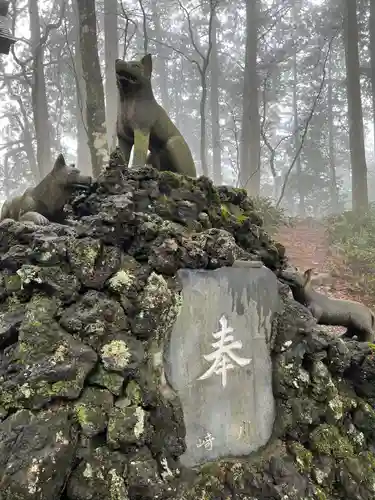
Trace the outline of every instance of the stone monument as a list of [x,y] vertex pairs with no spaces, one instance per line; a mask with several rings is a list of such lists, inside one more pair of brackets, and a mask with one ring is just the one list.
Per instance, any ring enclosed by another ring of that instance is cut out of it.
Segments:
[[274,399],[272,389],[271,334],[273,313],[277,311],[278,303],[277,279],[271,271],[260,264],[249,266],[236,261],[236,267],[207,271],[180,270],[178,274],[182,284],[182,307],[165,350],[165,371],[166,379],[181,401],[186,431],[186,451],[180,458],[183,465],[190,467],[223,457],[247,455],[266,444],[271,435],[275,416]]

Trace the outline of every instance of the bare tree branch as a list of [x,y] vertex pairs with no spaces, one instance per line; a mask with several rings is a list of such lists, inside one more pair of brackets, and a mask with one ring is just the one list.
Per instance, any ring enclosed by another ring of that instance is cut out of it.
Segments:
[[144,53],[147,54],[148,50],[148,41],[147,22],[147,18],[146,14],[142,0],[138,0],[142,12],[143,24],[143,28],[144,48]]
[[298,148],[295,154],[291,164],[288,169],[286,173],[281,191],[280,196],[276,204],[276,208],[278,208],[284,196],[288,180],[292,170],[302,150],[307,134],[309,125],[312,119],[317,105],[324,87],[326,79],[326,68],[330,53],[333,42],[337,34],[337,31],[331,38],[328,47],[323,63],[322,76],[321,82],[318,91],[316,95],[311,109],[306,121],[300,143]]

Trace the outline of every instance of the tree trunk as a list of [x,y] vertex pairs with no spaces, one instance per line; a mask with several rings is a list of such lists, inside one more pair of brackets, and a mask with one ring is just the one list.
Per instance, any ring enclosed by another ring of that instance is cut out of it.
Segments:
[[31,47],[33,59],[32,62],[32,86],[31,90],[32,96],[32,105],[37,147],[37,160],[40,179],[50,172],[52,168],[51,151],[51,143],[49,119],[44,70],[44,47],[41,41],[41,31],[38,4],[37,0],[29,0],[28,4],[30,21]]
[[[157,56],[155,59],[155,72],[158,76],[158,89],[160,90],[161,104],[168,114],[169,112],[169,99],[168,90],[169,86],[168,81],[168,74],[166,66],[167,56],[166,51],[163,45],[157,44],[157,50],[158,48]],[[162,31],[160,21],[160,16],[158,4],[157,0],[152,0],[151,4],[152,14],[152,19],[154,26],[154,38],[157,40],[162,41]]]
[[240,160],[240,186],[246,189],[250,195],[259,195],[260,189],[260,124],[258,90],[257,57],[258,8],[259,10],[258,0],[246,0],[246,40],[243,100],[242,128],[241,133]]
[[211,70],[210,79],[211,86],[210,91],[211,116],[213,159],[213,179],[214,183],[219,185],[222,183],[221,160],[220,126],[219,122],[220,118],[219,109],[219,66],[217,42],[218,20],[216,15],[214,13],[212,23],[212,47],[210,63]]
[[371,70],[372,97],[373,124],[374,144],[374,158],[375,156],[375,4],[374,0],[370,0],[370,19],[369,23],[370,41]]
[[[78,168],[86,175],[91,175],[93,174],[90,151],[88,143],[88,131],[86,115],[87,106],[86,105],[86,88],[83,76],[80,42],[80,35],[79,26],[72,20],[74,28],[74,42],[75,46],[74,57],[74,75],[76,86],[76,95],[77,99],[76,106],[77,142],[77,154],[76,163]],[[75,2],[73,2],[73,12],[75,20],[78,16],[78,8]]]
[[108,152],[105,122],[105,110],[103,86],[98,55],[96,23],[95,0],[77,0],[79,16],[80,46],[83,74],[83,79],[85,83],[86,97],[86,114],[88,134],[88,141],[91,158],[93,174],[96,177],[100,174],[104,166],[104,162],[108,160]]
[[24,149],[26,153],[27,159],[34,178],[35,183],[38,183],[40,179],[40,174],[35,156],[33,145],[33,141],[32,132],[30,129],[29,120],[25,109],[23,103],[21,99],[18,100],[19,104],[21,113],[23,120],[19,119],[19,123],[22,130],[22,137],[24,145]]
[[110,153],[116,148],[117,138],[116,130],[117,108],[117,89],[115,69],[115,61],[118,57],[117,17],[117,0],[104,0],[104,22],[105,44],[105,77],[106,107],[106,118],[107,136]]
[[201,71],[201,88],[202,86],[200,105],[200,116],[201,114],[200,123],[200,154],[201,166],[203,175],[208,177],[209,173],[208,172],[207,158],[206,151],[206,111],[207,89],[207,82],[206,73]]
[[[293,57],[293,122],[294,142],[295,154],[299,151],[300,147],[299,125],[298,116],[298,104],[297,81],[297,65],[296,52],[294,52]],[[299,201],[298,210],[300,217],[305,217],[306,214],[305,203],[304,189],[302,177],[302,169],[301,156],[299,153],[296,161],[297,181]]]
[[3,161],[3,187],[5,199],[7,200],[10,198],[11,194],[11,180],[12,182],[11,175],[11,170],[9,167],[9,161],[10,151],[8,151],[5,155]]
[[356,0],[345,0],[346,9],[344,21],[345,54],[348,108],[349,128],[349,136],[352,178],[352,207],[354,211],[363,212],[368,209],[367,168],[365,155],[363,121],[361,98],[358,45],[358,29],[356,5]]
[[329,154],[330,180],[330,192],[332,213],[337,214],[339,210],[338,188],[336,174],[335,156],[334,139],[334,135],[333,128],[334,130],[333,119],[333,97],[332,74],[332,54],[331,51],[329,55],[328,68],[328,132]]

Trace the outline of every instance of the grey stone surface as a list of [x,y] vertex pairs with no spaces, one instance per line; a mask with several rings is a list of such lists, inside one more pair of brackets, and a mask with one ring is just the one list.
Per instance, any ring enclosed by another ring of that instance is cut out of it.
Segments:
[[[179,270],[179,277],[182,282],[182,307],[164,352],[165,374],[168,382],[180,398],[184,415],[187,451],[180,457],[182,464],[189,467],[222,457],[246,455],[266,444],[271,434],[275,416],[274,399],[272,389],[272,366],[270,354],[270,341],[272,317],[278,306],[277,280],[274,274],[266,268],[245,268],[239,267],[205,271]],[[219,331],[227,331],[224,335]]]
[[239,260],[235,260],[233,263],[232,267],[238,268],[236,267],[255,268],[260,268],[264,267],[262,261],[249,261]]

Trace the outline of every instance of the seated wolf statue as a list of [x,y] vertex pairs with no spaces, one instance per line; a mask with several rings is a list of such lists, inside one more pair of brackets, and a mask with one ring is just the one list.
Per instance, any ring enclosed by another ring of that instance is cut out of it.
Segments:
[[[151,87],[152,59],[151,54],[147,54],[140,61],[124,61],[117,58],[115,66],[116,77],[119,94],[119,103],[117,121],[117,132],[120,150],[127,165],[130,158],[131,150],[134,144],[133,165],[142,166],[147,163],[160,170],[166,170],[196,178],[196,171],[191,152],[188,145],[177,128],[170,119],[164,109],[156,101]],[[150,149],[150,156],[146,155]]]
[[81,175],[79,170],[73,166],[67,166],[63,155],[59,154],[51,172],[46,175],[37,186],[28,188],[22,195],[13,198],[4,202],[1,210],[0,221],[10,218],[16,221],[30,221],[38,225],[44,225],[50,222],[61,222],[64,218],[62,210],[76,188],[88,188],[92,183],[92,177]]

